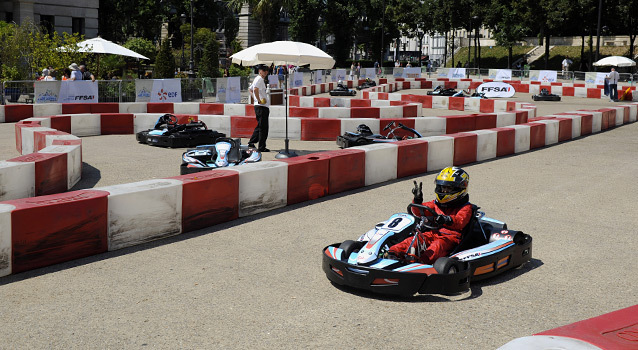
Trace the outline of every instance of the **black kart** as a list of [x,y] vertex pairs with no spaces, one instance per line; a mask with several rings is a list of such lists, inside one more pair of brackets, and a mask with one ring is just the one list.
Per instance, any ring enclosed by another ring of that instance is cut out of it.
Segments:
[[532,96],[533,100],[536,101],[561,101],[561,97],[559,95],[551,94],[547,89],[543,88],[544,89],[541,89],[539,94],[535,95]]
[[338,84],[336,88],[330,91],[329,94],[332,96],[354,96],[358,93],[357,92],[356,90],[349,89],[342,84]]
[[427,92],[427,95],[444,96],[453,96],[458,93],[455,89],[451,88],[443,88],[443,87],[439,85],[432,91]]
[[138,142],[148,144],[154,146],[175,148],[190,147],[206,144],[214,144],[218,138],[227,136],[214,130],[209,130],[204,122],[198,121],[190,121],[184,124],[179,124],[176,116],[171,114],[165,114],[159,117],[153,129],[143,131],[136,133],[136,138]]
[[[341,148],[345,148],[370,144],[375,143],[394,142],[398,140],[409,138],[420,138],[423,136],[414,129],[406,126],[401,123],[396,124],[393,120],[382,130],[385,131],[389,130],[387,137],[380,134],[374,134],[366,124],[360,124],[357,128],[357,132],[347,132],[343,135],[338,137],[336,143]],[[400,129],[404,130],[412,134],[412,136],[402,137],[397,136],[396,131]]]
[[364,81],[364,83],[357,87],[357,90],[360,90],[369,88],[377,86],[376,82],[368,78]]

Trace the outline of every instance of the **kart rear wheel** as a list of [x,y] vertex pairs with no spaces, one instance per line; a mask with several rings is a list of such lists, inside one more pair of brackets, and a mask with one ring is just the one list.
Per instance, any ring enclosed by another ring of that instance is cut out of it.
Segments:
[[339,248],[343,250],[344,252],[342,256],[342,260],[347,261],[347,260],[351,254],[352,253],[359,250],[364,246],[365,242],[359,241],[358,241],[347,240],[340,244]]
[[456,258],[441,257],[435,261],[434,266],[435,270],[440,274],[452,274],[457,273],[461,271],[462,265],[460,261]]

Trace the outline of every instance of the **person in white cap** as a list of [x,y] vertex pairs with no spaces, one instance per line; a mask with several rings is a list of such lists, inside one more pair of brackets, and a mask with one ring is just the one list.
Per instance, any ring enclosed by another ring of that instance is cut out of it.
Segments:
[[76,81],[81,81],[82,79],[82,71],[81,73],[79,66],[75,63],[73,63],[68,67],[71,71],[71,76],[69,80]]

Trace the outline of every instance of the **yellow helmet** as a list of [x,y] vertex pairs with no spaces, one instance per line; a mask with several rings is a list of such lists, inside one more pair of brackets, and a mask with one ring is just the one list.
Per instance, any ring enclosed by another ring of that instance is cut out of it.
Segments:
[[447,167],[441,171],[435,180],[435,186],[436,202],[445,206],[454,205],[461,201],[466,202],[467,200],[467,188],[469,184],[469,175],[463,169],[456,167]]

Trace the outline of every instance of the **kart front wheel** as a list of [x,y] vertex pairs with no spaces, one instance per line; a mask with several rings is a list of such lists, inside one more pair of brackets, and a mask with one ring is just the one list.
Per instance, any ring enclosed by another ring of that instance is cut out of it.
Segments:
[[344,252],[342,256],[342,259],[347,261],[351,254],[352,253],[359,250],[364,246],[365,242],[359,241],[357,241],[347,240],[340,244],[339,248],[343,250]]
[[462,268],[462,263],[456,258],[441,257],[435,261],[434,266],[435,270],[440,274],[452,274],[460,272]]

